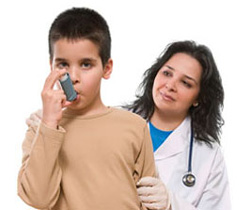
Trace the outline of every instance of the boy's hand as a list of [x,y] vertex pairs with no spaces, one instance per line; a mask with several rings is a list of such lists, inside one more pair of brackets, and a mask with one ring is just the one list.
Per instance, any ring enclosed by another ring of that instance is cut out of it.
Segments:
[[57,128],[58,124],[62,117],[62,108],[72,103],[69,102],[66,103],[66,95],[65,95],[63,90],[62,89],[58,89],[58,90],[53,89],[55,84],[61,76],[62,76],[66,73],[66,69],[59,69],[61,70],[54,69],[56,70],[52,70],[46,80],[41,94],[43,103],[43,107],[42,122],[48,126],[55,129]]

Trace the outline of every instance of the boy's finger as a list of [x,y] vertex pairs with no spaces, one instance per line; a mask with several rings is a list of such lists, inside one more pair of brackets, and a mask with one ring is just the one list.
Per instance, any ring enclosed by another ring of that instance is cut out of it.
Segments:
[[63,101],[63,108],[66,107],[67,107],[73,103],[69,101],[64,100],[66,101]]
[[56,86],[58,90],[61,90],[62,88],[59,81],[57,79],[56,84]]
[[44,85],[44,89],[53,89],[55,84],[60,78],[61,77],[66,73],[66,69],[58,70],[57,69],[52,71],[51,72],[47,78]]

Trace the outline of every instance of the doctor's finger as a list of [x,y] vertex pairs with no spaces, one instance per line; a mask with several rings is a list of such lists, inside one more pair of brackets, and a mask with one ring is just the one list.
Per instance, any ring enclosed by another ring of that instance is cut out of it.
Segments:
[[158,178],[159,178],[159,171],[157,165],[155,165],[155,177]]
[[35,121],[40,121],[42,117],[42,116],[35,114],[37,113],[32,113],[34,114],[31,114],[29,119]]
[[139,187],[138,189],[137,187],[137,192],[139,196],[148,196],[154,194],[155,194],[154,190],[152,190],[152,187]]
[[27,120],[25,121],[28,126],[37,125],[38,125],[41,119],[42,115],[41,114],[41,110],[39,113],[39,109],[38,111],[32,113],[29,117],[30,118],[25,119]]
[[137,186],[153,186],[157,184],[159,180],[157,178],[153,177],[145,177],[141,178],[137,183]]
[[166,192],[162,190],[157,187],[140,187],[136,189],[138,190],[137,191],[138,195],[149,196],[154,196],[158,195],[163,194]]
[[40,119],[42,118],[43,110],[42,109],[38,109],[35,113],[36,117]]
[[163,203],[144,203],[144,206],[148,208],[146,209],[155,210],[166,210],[167,207],[168,206]]
[[29,118],[27,119],[26,120],[26,125],[30,127],[33,126],[38,126],[40,122],[41,121],[36,121],[32,120]]
[[140,196],[139,196],[142,202],[145,203],[151,203],[160,202],[161,200],[159,196],[152,195],[146,196],[142,196],[144,195]]

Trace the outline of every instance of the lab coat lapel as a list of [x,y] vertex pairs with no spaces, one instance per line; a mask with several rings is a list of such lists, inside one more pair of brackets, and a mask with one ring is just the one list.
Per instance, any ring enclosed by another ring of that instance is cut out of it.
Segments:
[[154,152],[155,160],[158,160],[166,158],[177,154],[182,152],[188,145],[190,137],[190,125],[191,121],[190,117],[187,117],[172,133],[160,147]]

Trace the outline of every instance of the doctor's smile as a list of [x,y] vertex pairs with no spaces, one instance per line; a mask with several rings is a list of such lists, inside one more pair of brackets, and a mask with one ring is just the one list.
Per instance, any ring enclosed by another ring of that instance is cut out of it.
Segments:
[[163,99],[163,100],[171,102],[177,101],[171,96],[166,94],[162,91],[159,91],[160,94]]

